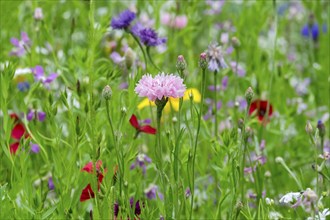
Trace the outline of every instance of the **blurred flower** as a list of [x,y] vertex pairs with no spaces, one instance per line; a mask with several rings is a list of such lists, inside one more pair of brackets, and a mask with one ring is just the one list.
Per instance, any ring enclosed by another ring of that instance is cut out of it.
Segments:
[[325,127],[324,123],[320,120],[318,120],[318,122],[317,126],[319,133],[319,135],[322,139],[325,135],[326,131],[325,132]]
[[28,121],[30,121],[34,119],[38,119],[37,120],[42,122],[43,121],[44,121],[46,117],[46,113],[42,111],[39,111],[30,109],[26,117]]
[[114,29],[124,29],[128,28],[133,20],[135,19],[136,15],[135,13],[130,11],[131,10],[126,10],[122,12],[116,17],[112,18],[111,23],[111,27]]
[[185,85],[183,83],[183,79],[179,77],[172,74],[170,74],[160,73],[153,78],[150,74],[143,75],[136,86],[135,91],[140,97],[148,97],[150,101],[155,101],[156,99],[160,100],[164,97],[165,98],[169,97],[176,98],[183,97],[184,93],[186,89]]
[[149,134],[156,134],[156,132],[157,130],[149,125],[145,125],[141,126],[138,121],[135,115],[133,114],[130,119],[129,121],[132,126],[136,129],[136,133],[135,138],[137,137],[140,132],[146,133]]
[[39,7],[35,9],[34,14],[34,18],[36,21],[40,21],[43,20],[43,13],[42,8],[39,8]]
[[[82,202],[90,199],[95,197],[94,191],[92,189],[90,184],[88,184],[82,191],[80,198],[80,202]],[[103,175],[101,171],[102,161],[100,160],[99,159],[96,163],[96,174],[98,182],[98,190],[100,189],[100,185],[102,182],[104,176]],[[81,171],[86,171],[86,172],[94,174],[93,162],[89,162],[83,167]],[[103,171],[106,172],[106,170]]]
[[191,191],[189,187],[185,190],[185,197],[187,198],[191,195]]
[[208,46],[208,50],[206,52],[209,60],[208,67],[209,70],[214,72],[214,71],[218,72],[222,69],[228,68],[228,67],[223,57],[223,54],[221,46],[217,46],[219,45],[217,43],[213,43]]
[[278,201],[283,204],[287,204],[292,203],[298,200],[302,195],[300,192],[291,192],[286,194]]
[[40,148],[38,144],[35,144],[31,142],[30,144],[31,150],[33,153],[39,153],[40,152]]
[[14,47],[10,53],[9,55],[11,56],[15,56],[19,57],[23,56],[26,52],[27,49],[31,46],[31,42],[26,32],[21,32],[21,40],[20,40],[16,38],[11,38],[10,41],[11,43]]
[[311,81],[310,78],[299,79],[295,77],[292,77],[290,80],[290,85],[294,88],[295,88],[296,93],[301,96],[301,95],[305,95],[308,94],[308,87]]
[[209,7],[210,5],[210,9],[206,10],[205,9],[205,13],[206,15],[210,15],[219,14],[220,13],[225,2],[225,0],[216,0],[218,1],[210,0],[206,0],[205,2]]
[[309,38],[311,37],[315,42],[318,41],[319,33],[319,27],[317,23],[313,23],[315,24],[306,24],[302,27],[301,31],[301,35],[304,37]]
[[11,154],[15,154],[19,147],[19,144],[22,137],[26,138],[25,139],[29,137],[29,135],[26,131],[23,122],[22,124],[19,118],[16,114],[10,114],[10,118],[14,120],[14,126],[11,132],[11,137],[16,140],[15,141],[14,143],[10,144],[10,152]]
[[164,14],[161,14],[161,22],[162,24],[172,28],[178,29],[182,29],[185,28],[188,22],[187,16],[185,15],[177,16],[173,14],[166,13],[162,13]]
[[273,108],[271,104],[269,104],[267,100],[261,100],[257,99],[251,103],[249,111],[249,115],[252,115],[255,111],[259,121],[262,122],[263,122],[265,115],[267,111],[267,106],[269,106],[268,117],[270,117],[271,116],[273,112]]
[[119,54],[119,53],[114,51],[114,53],[113,51],[110,55],[110,57],[115,64],[119,64],[123,62],[125,59],[124,57]]
[[165,38],[159,38],[157,33],[153,29],[149,28],[144,28],[140,30],[137,35],[140,39],[143,44],[147,46],[157,46],[163,44],[167,42],[167,39]]
[[[209,120],[211,118],[215,119],[214,118],[214,111],[215,113],[214,105],[214,101],[211,99],[208,98],[206,99],[205,100],[206,105],[207,103],[208,109],[207,113],[203,116],[204,120]],[[221,109],[222,105],[222,102],[220,101],[218,101],[216,106],[218,110]]]
[[159,199],[162,200],[164,199],[162,198],[164,198],[162,193],[159,192],[158,187],[157,185],[152,184],[151,183],[147,189],[146,188],[144,192],[147,198],[151,200],[154,199],[158,198],[157,197],[158,194]]
[[[190,100],[189,96],[192,95],[194,99],[193,101],[196,103],[200,103],[201,101],[201,96],[200,91],[194,88],[189,88],[184,92],[183,101],[185,101]],[[169,100],[165,106],[164,111],[164,112],[168,113],[172,110],[177,111],[179,111],[179,98],[174,98],[170,97]],[[148,106],[156,106],[154,102],[149,100],[148,98],[144,98],[139,104],[137,108],[140,109],[142,109]]]
[[55,188],[52,177],[49,177],[48,182],[48,186],[49,190],[53,190]]
[[32,73],[34,74],[35,80],[41,82],[44,86],[48,88],[51,82],[52,83],[58,76],[58,74],[56,73],[52,73],[48,75],[48,77],[45,76],[44,70],[42,66],[37,65],[35,68],[31,68]]
[[151,163],[152,162],[151,157],[150,159],[147,155],[143,154],[138,154],[136,159],[134,163],[132,163],[131,167],[130,165],[130,170],[132,170],[136,168],[137,166],[141,168],[142,168],[143,172],[144,175],[146,172],[146,165],[147,163]]
[[[139,200],[137,200],[137,202],[135,204],[134,210],[134,214],[137,216],[141,214],[141,208]],[[118,216],[120,209],[118,202],[117,201],[114,205],[114,213],[115,217],[119,217]],[[134,200],[131,196],[130,201],[130,207],[133,208],[134,202]]]
[[231,64],[230,65],[232,69],[232,71],[236,74],[238,75],[236,76],[243,77],[246,75],[246,71],[245,70],[239,63],[237,66],[237,72],[236,69],[236,63],[237,62],[233,61],[229,63]]
[[17,85],[18,90],[22,91],[20,92],[25,92],[29,90],[30,86],[29,82],[25,81],[23,82],[19,82]]

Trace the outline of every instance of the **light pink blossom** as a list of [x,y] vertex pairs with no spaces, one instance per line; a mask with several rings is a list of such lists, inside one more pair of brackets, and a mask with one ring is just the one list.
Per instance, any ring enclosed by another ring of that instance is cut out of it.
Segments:
[[157,99],[161,100],[164,97],[169,97],[176,98],[183,97],[186,87],[183,83],[183,79],[178,76],[171,74],[160,73],[153,78],[150,74],[147,74],[143,76],[142,77],[138,83],[135,89],[135,92],[141,97],[148,97],[150,101],[154,101]]

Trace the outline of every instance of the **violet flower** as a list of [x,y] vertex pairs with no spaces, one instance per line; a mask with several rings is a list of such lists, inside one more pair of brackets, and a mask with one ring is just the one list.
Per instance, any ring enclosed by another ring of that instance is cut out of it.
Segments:
[[164,199],[162,198],[164,198],[162,193],[159,192],[158,187],[157,185],[152,184],[146,189],[144,190],[146,191],[144,191],[147,198],[151,200],[154,199],[158,198],[157,197],[158,194],[159,199],[162,200]]
[[27,49],[31,46],[31,42],[26,32],[21,32],[21,40],[20,40],[16,38],[11,38],[10,41],[11,43],[14,47],[10,53],[9,55],[12,56],[20,57],[24,55],[25,55]]
[[130,170],[132,170],[136,168],[137,167],[138,167],[142,168],[143,172],[144,175],[146,172],[146,165],[147,163],[151,163],[152,162],[151,157],[150,159],[147,155],[143,154],[138,154],[136,159],[134,163],[130,166]]
[[52,177],[51,176],[48,180],[48,186],[49,190],[53,190],[55,188]]
[[17,85],[18,90],[22,92],[25,92],[29,90],[30,89],[30,85],[29,82],[25,81],[23,82],[19,82]]
[[35,144],[31,142],[30,144],[31,150],[33,153],[39,153],[40,152],[40,148],[38,144]]
[[53,73],[49,74],[46,78],[43,67],[38,65],[34,68],[31,68],[32,73],[34,74],[35,80],[40,82],[45,85],[43,86],[49,87],[49,84],[55,80],[58,76],[58,74],[57,73]]
[[237,66],[237,72],[236,69],[236,63],[237,62],[234,61],[230,62],[230,65],[234,73],[237,74],[238,77],[244,77],[246,75],[246,71],[245,70],[239,63]]
[[208,50],[206,52],[209,60],[208,69],[213,72],[218,72],[223,69],[228,68],[228,67],[223,57],[223,54],[221,46],[217,46],[219,45],[217,43],[213,43],[208,46]]
[[301,30],[301,35],[306,38],[310,38],[310,37],[312,38],[314,42],[318,41],[319,33],[319,27],[317,23],[313,23],[315,24],[308,24],[304,25],[302,29]]
[[[212,118],[214,119],[214,108],[213,110],[214,101],[211,99],[207,98],[205,101],[208,106],[208,110],[206,114],[203,116],[204,120],[208,120]],[[219,101],[217,103],[217,110],[221,109],[222,105],[222,103],[223,102]]]
[[147,46],[157,46],[163,44],[167,42],[167,39],[165,38],[159,38],[157,33],[153,29],[149,28],[144,28],[138,32],[138,36],[143,44]]
[[37,120],[42,122],[43,121],[44,121],[46,117],[46,113],[41,111],[33,110],[29,110],[29,111],[26,117],[28,121],[30,121],[34,119],[38,119]]
[[111,23],[111,27],[114,29],[124,29],[128,28],[133,20],[135,19],[136,15],[135,13],[130,11],[131,10],[126,10],[122,12],[117,16],[119,17],[112,18]]

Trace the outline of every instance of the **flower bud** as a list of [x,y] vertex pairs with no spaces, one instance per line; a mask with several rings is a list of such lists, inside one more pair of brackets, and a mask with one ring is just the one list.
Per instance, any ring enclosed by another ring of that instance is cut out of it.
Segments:
[[200,68],[204,70],[208,67],[207,54],[203,52],[203,53],[200,54],[199,63]]
[[276,157],[275,160],[276,163],[284,163],[284,161],[282,157]]
[[305,129],[307,133],[307,134],[312,135],[313,131],[313,128],[310,122],[308,121],[306,124]]
[[232,37],[231,41],[233,46],[235,49],[239,48],[241,44],[238,38],[236,37]]
[[43,13],[42,8],[39,8],[39,7],[35,9],[34,14],[34,18],[36,21],[40,21],[43,20]]
[[121,109],[121,113],[124,114],[126,114],[127,111],[126,107],[122,107]]
[[112,90],[110,86],[108,85],[106,85],[103,90],[102,93],[102,97],[107,100],[110,100],[112,96]]
[[244,127],[244,119],[240,118],[238,121],[238,128],[243,129]]
[[186,62],[183,56],[184,55],[179,55],[177,59],[176,67],[179,72],[181,72],[185,70],[187,66]]
[[245,93],[245,97],[248,104],[250,104],[252,99],[254,95],[253,89],[250,87],[249,86]]
[[134,62],[135,56],[133,51],[129,46],[126,51],[124,56],[125,58],[125,62],[127,69],[130,69],[132,66]]
[[320,120],[319,119],[317,126],[317,127],[319,131],[319,135],[321,139],[324,138],[326,131],[325,132],[325,127],[324,123]]

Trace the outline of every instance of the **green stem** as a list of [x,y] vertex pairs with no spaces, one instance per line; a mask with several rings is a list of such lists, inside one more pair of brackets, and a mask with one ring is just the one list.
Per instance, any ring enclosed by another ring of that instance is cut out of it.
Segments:
[[106,107],[107,117],[110,127],[111,133],[113,138],[114,146],[116,153],[117,161],[119,169],[119,177],[120,197],[122,194],[123,176],[123,171],[122,160],[120,159],[121,155],[120,155],[118,147],[118,143],[117,139],[115,135],[115,131],[114,130],[112,121],[109,109],[109,100],[106,100]]
[[153,60],[150,55],[150,47],[147,47],[146,52],[147,50],[147,55],[151,63],[158,71],[162,72],[162,71],[153,61]]
[[218,130],[218,126],[217,111],[217,71],[214,71],[214,116],[215,120],[214,135],[217,140]]
[[126,30],[133,38],[135,40],[143,54],[145,66],[145,70],[147,71],[147,61],[146,54],[144,50],[142,45],[141,44],[139,40],[130,30]]
[[203,107],[204,102],[205,84],[206,84],[205,69],[203,69],[202,71],[202,75],[201,94],[201,104],[198,116],[198,122],[196,135],[195,140],[193,155],[192,170],[192,188],[190,189],[191,191],[191,200],[190,215],[189,219],[192,219],[192,214],[194,198],[194,194],[195,176],[195,166],[196,152],[198,143],[198,139],[200,131],[201,123],[201,118]]

